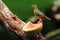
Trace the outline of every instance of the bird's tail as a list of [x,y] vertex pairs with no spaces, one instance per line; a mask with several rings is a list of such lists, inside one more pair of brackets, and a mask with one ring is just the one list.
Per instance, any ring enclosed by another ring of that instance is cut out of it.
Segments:
[[52,19],[46,16],[45,16],[47,20],[52,20]]

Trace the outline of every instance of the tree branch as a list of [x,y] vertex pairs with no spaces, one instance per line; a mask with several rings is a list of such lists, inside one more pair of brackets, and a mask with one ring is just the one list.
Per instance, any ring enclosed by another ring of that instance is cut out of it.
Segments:
[[[37,38],[32,40],[41,40],[39,39],[40,35],[39,34],[39,38],[37,35],[33,37],[28,36],[23,30],[22,32],[22,26],[23,28],[26,23],[21,20],[9,10],[7,6],[0,0],[0,20],[2,21],[0,21],[5,28],[10,31],[14,33],[20,37],[24,40],[31,40],[33,38]],[[41,37],[43,37],[42,34]]]

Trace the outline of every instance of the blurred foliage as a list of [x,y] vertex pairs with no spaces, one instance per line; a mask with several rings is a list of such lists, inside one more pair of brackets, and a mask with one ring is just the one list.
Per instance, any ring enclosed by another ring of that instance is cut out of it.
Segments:
[[[30,18],[30,17],[34,15],[33,12],[31,5],[33,4],[37,4],[40,10],[43,12],[46,10],[43,10],[47,7],[50,7],[53,1],[54,0],[3,0],[6,5],[7,5],[9,9],[21,19],[26,22],[26,20]],[[54,26],[55,28],[56,24],[54,21],[44,20],[43,22],[44,26],[42,30],[42,32],[44,35],[49,32],[55,29]],[[4,28],[0,26],[0,40],[17,40],[19,39],[9,34]],[[54,40],[56,38],[55,36]]]
[[55,38],[55,40],[60,39],[60,34],[59,36],[60,32],[60,29],[55,29],[57,30],[54,30],[50,32],[45,35],[45,38],[50,40]]

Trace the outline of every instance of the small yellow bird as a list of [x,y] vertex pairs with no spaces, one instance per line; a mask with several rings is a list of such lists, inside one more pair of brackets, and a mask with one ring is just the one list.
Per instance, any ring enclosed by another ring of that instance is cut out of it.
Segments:
[[43,13],[39,10],[36,4],[33,4],[32,7],[34,11],[35,16],[36,18],[44,20],[45,19],[52,20],[49,18]]

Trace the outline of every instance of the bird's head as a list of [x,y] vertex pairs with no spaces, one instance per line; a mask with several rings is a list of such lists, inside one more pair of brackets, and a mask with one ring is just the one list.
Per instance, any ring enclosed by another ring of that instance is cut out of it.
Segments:
[[38,7],[37,6],[36,4],[32,4],[32,8],[34,9]]

